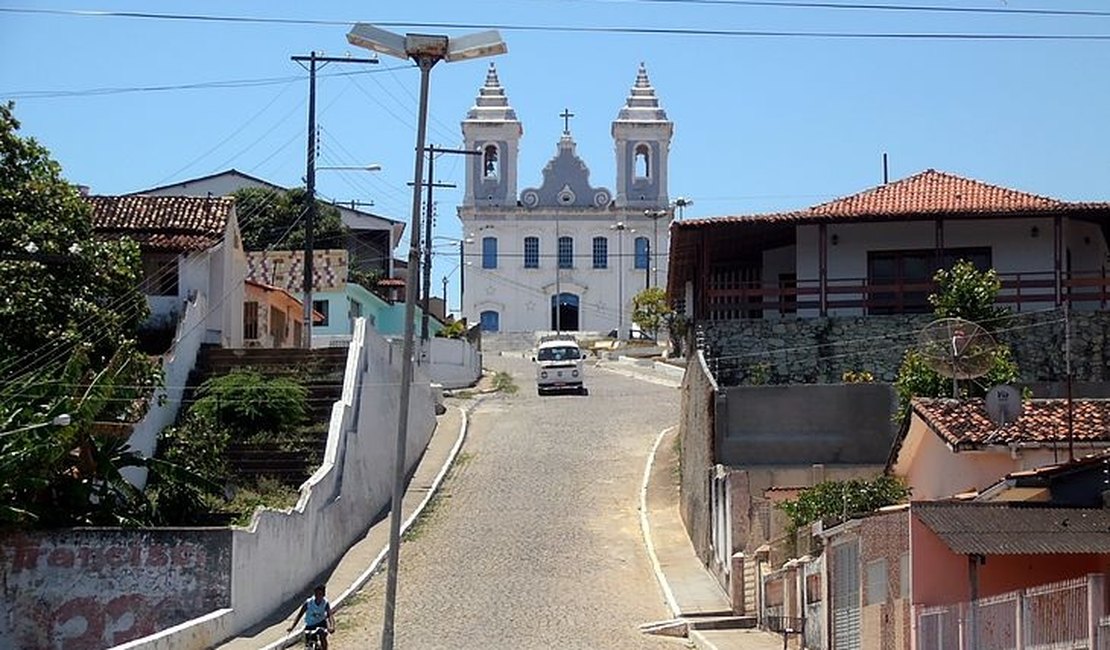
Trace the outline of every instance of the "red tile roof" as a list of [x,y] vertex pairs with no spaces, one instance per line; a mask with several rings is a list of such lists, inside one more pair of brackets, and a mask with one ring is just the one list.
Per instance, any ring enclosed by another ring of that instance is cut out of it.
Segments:
[[736,222],[827,222],[861,220],[879,220],[918,215],[971,217],[991,215],[1006,216],[1023,213],[1036,213],[1081,210],[1095,210],[1110,211],[1110,203],[1069,202],[1011,189],[930,169],[913,176],[802,210],[774,213],[689,220],[675,223],[680,228]]
[[92,208],[93,229],[98,235],[106,237],[126,236],[138,242],[145,249],[173,251],[205,250],[221,241],[234,206],[234,199],[220,198],[130,195],[126,196],[90,196],[84,198]]
[[[972,447],[985,444],[1036,443],[1066,442],[1068,438],[1067,415],[1067,401],[1059,399],[1025,401],[1021,418],[1000,428],[989,418],[982,399],[959,400],[915,398],[912,403],[913,413],[949,444],[959,447]],[[1092,399],[1073,400],[1073,420],[1074,440],[1078,442],[1110,442],[1110,400]]]

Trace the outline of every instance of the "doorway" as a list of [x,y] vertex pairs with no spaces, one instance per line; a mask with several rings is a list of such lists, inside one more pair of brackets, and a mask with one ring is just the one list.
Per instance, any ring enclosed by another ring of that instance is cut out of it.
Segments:
[[580,298],[575,294],[564,293],[551,296],[551,329],[558,331],[579,331]]

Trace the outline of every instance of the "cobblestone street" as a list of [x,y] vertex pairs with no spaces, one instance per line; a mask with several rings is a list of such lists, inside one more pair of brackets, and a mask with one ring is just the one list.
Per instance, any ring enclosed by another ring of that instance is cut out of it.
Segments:
[[[536,396],[531,364],[525,360],[490,356],[486,365],[510,372],[520,389],[515,395],[491,395],[475,410],[466,446],[433,509],[402,546],[397,626],[397,648],[681,648],[681,641],[641,635],[637,625],[667,618],[663,597],[651,570],[640,531],[637,510],[640,479],[656,433],[677,421],[678,391],[588,367],[589,396]],[[331,646],[340,650],[373,647],[379,643],[385,578],[383,571],[337,617],[338,629]]]

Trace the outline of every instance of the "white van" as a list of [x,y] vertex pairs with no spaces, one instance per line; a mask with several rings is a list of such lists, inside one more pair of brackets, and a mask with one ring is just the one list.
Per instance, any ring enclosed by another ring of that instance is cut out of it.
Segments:
[[584,379],[583,354],[575,340],[548,340],[540,343],[535,356],[537,389],[538,394],[542,395],[548,392],[559,390],[575,391],[581,394],[586,394]]

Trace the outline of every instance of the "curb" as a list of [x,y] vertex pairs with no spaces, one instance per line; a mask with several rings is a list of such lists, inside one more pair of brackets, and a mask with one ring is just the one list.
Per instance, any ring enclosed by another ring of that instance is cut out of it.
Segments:
[[657,435],[645,466],[640,491],[640,502],[639,506],[641,530],[656,579],[662,590],[672,618],[678,618],[680,614],[680,609],[665,574],[664,574],[656,552],[651,532],[651,527],[648,517],[647,495],[651,474],[659,447],[667,434],[677,427],[672,426],[664,429]]
[[[445,462],[438,472],[424,498],[406,520],[402,522],[400,532],[403,536],[425,509],[437,492],[454,463],[466,439],[469,426],[469,410],[456,406],[462,416],[458,436]],[[363,573],[331,603],[333,612],[340,610],[348,599],[359,591],[379,571],[389,552],[389,547],[387,543]],[[300,643],[302,639],[302,631],[298,631],[288,634],[277,641],[265,646],[262,650],[280,650]]]

